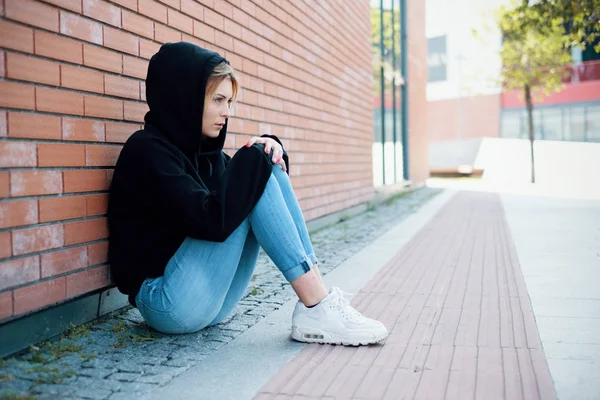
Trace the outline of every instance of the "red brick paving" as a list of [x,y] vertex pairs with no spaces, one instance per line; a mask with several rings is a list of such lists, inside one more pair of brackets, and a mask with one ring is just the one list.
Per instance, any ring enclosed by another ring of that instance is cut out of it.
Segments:
[[325,345],[309,345],[262,388],[255,400],[321,399],[505,399],[512,400],[555,399],[555,394],[516,254],[498,195],[462,192],[454,196],[439,212],[353,299],[352,304],[367,316],[381,320],[390,329],[390,336],[384,345],[357,348]]

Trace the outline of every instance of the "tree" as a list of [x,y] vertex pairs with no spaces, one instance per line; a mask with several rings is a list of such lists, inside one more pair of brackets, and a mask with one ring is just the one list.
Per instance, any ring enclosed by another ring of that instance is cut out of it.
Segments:
[[501,49],[501,57],[503,64],[501,76],[507,89],[521,89],[524,94],[528,118],[528,134],[530,142],[531,160],[531,183],[535,182],[534,136],[533,115],[533,99],[544,94],[548,94],[561,88],[563,80],[568,77],[571,60],[570,47],[575,46],[584,47],[590,43],[594,43],[597,33],[593,26],[598,22],[600,0],[539,0],[530,4],[530,0],[522,0],[512,7],[501,7],[498,16],[498,22],[503,35],[503,41]]

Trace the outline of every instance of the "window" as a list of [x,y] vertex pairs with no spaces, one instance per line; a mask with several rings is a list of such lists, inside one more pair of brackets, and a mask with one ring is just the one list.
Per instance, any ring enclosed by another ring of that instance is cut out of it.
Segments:
[[586,129],[586,140],[593,142],[600,142],[600,106],[588,106],[586,110],[585,117],[586,121],[585,125]]

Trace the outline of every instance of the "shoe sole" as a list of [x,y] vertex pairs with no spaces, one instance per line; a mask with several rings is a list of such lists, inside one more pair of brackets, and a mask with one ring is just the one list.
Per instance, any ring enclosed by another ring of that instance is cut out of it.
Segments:
[[388,335],[376,338],[353,340],[336,339],[332,337],[324,332],[320,331],[303,332],[297,327],[293,325],[291,335],[292,339],[300,342],[338,345],[349,346],[356,346],[376,344],[383,344],[386,340]]

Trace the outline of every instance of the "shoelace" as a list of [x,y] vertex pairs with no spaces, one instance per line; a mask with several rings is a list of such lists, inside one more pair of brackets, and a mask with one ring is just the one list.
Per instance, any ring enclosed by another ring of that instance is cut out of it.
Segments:
[[350,304],[350,300],[344,296],[350,296],[354,295],[350,293],[346,293],[338,287],[332,287],[332,292],[336,294],[335,299],[334,305],[338,307],[342,313],[348,317],[348,319],[358,322],[364,317]]

